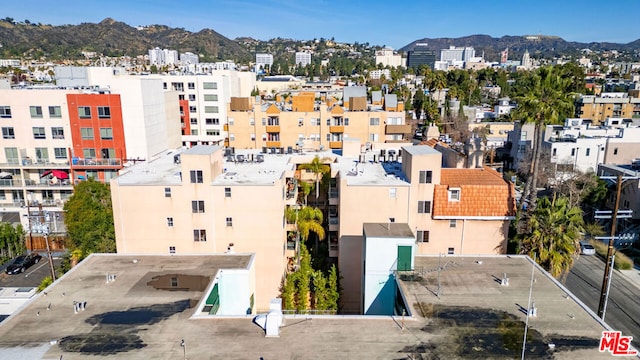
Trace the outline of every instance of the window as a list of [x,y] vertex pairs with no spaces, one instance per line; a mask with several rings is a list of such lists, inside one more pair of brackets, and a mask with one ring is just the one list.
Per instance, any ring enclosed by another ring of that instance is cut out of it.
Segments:
[[556,156],[557,154],[557,148],[553,148],[552,152],[552,156]]
[[229,187],[225,187],[224,192],[225,192],[225,196],[226,198],[230,198],[231,196],[231,188]]
[[429,241],[429,231],[419,230],[416,235],[416,240],[417,242],[428,243]]
[[432,171],[428,170],[426,171],[420,171],[419,174],[419,183],[431,183],[432,181]]
[[205,106],[204,109],[205,113],[218,113],[219,111],[219,110],[218,106]]
[[460,201],[460,189],[458,188],[450,188],[448,192],[448,200],[451,201]]
[[369,136],[369,141],[377,142],[379,138],[379,134],[374,133],[370,133]]
[[196,95],[194,94],[189,94],[188,96],[188,100],[191,101],[196,101]]
[[32,127],[33,131],[34,139],[46,139],[45,130],[45,128],[43,127]]
[[67,149],[65,148],[54,148],[54,155],[56,159],[66,159],[67,157]]
[[205,124],[208,125],[219,125],[219,119],[217,118],[206,118],[205,120]]
[[173,221],[173,217],[169,217],[165,218],[167,219],[167,226],[169,227],[173,227],[174,225]]
[[253,126],[255,125],[255,120],[254,118],[250,118],[249,121],[250,125]]
[[396,198],[397,194],[397,188],[389,188],[389,198]]
[[171,277],[170,280],[170,286],[176,288],[174,287],[178,287],[178,278],[176,277]]
[[11,110],[10,106],[0,106],[0,118],[11,118]]
[[103,159],[108,159],[115,158],[115,149],[113,148],[102,148],[101,150],[101,154]]
[[344,118],[344,126],[348,126],[349,124],[349,118]]
[[35,150],[36,155],[36,159],[38,163],[49,163],[48,148],[44,148],[36,147]]
[[389,222],[391,223],[395,223],[395,218],[391,217],[390,219],[389,217]]
[[448,250],[448,255],[454,255],[454,251],[455,249],[453,247],[449,247]]
[[571,156],[575,156],[576,150],[576,148],[572,148],[571,151]]
[[171,86],[174,91],[184,91],[184,84],[181,82],[173,82],[172,81]]
[[3,127],[2,129],[2,133],[3,139],[15,139],[14,127]]
[[230,126],[234,125],[234,119],[232,118],[228,118],[228,121],[227,121]]
[[193,230],[194,240],[196,242],[205,242],[206,240],[206,230],[204,229],[195,229]]
[[79,118],[84,119],[90,119],[91,117],[91,108],[88,106],[79,106],[78,109],[78,114]]
[[192,201],[192,213],[203,213],[205,212],[204,205],[204,201],[200,200],[195,200],[197,201]]
[[52,127],[51,130],[53,139],[64,139],[64,129],[61,127]]
[[98,111],[98,116],[100,119],[104,119],[111,118],[110,109],[110,107],[108,106],[99,106],[97,107]]
[[190,90],[194,90],[195,88],[195,83],[191,82],[188,82],[188,89]]
[[185,100],[185,96],[184,94],[180,94],[178,95],[179,99],[180,100]]
[[331,124],[331,119],[327,119],[326,124],[327,122],[327,126],[330,126]]
[[191,170],[190,173],[190,182],[193,183],[203,183],[203,172],[200,170]]
[[256,136],[253,132],[251,135],[250,133],[250,139],[251,141],[255,141],[256,140]]
[[171,196],[171,188],[169,187],[165,187],[164,189],[164,193],[166,198],[170,198]]
[[198,129],[191,129],[191,135],[198,135]]
[[192,113],[196,113],[197,111],[197,107],[195,106],[189,106],[189,112]]
[[327,141],[331,141],[331,134],[326,134],[326,139]]
[[232,217],[227,217],[226,220],[226,225],[227,227],[231,227],[233,226]]
[[169,253],[171,254],[175,254],[176,252],[176,247],[174,246],[169,246]]
[[113,132],[112,128],[100,128],[100,138],[105,140],[109,140],[113,139]]
[[204,97],[204,101],[218,101],[218,95],[216,94],[205,94]]
[[376,126],[380,124],[380,119],[378,118],[371,118],[370,121],[370,125],[372,126]]
[[618,153],[618,148],[614,148],[613,155],[617,155]]
[[234,133],[230,133],[229,136],[230,141],[235,141],[235,135]]
[[587,148],[586,151],[585,156],[588,156],[586,157],[590,156],[590,148]]
[[527,133],[526,131],[522,131],[521,134],[520,140],[522,141],[526,141],[527,139]]
[[81,138],[84,140],[90,140],[94,139],[94,137],[93,128],[81,128]]
[[217,83],[213,82],[203,82],[203,89],[217,89]]
[[449,227],[452,228],[456,228],[457,224],[457,220],[455,219],[451,219],[450,222]]
[[43,117],[42,108],[41,106],[30,106],[30,112],[31,118],[41,118]]
[[5,156],[7,160],[7,163],[12,164],[19,164],[18,149],[14,147],[7,147],[3,149],[5,150]]
[[197,125],[197,122],[198,124],[197,118],[190,118],[190,124],[193,125]]
[[418,204],[418,213],[427,214],[429,214],[431,209],[431,201],[419,201]]
[[49,117],[52,118],[60,118],[62,117],[61,112],[61,107],[59,106],[50,106],[48,107],[49,113]]
[[83,149],[83,153],[84,157],[85,158],[89,159],[97,157],[96,156],[96,152],[94,148],[85,148],[87,149]]

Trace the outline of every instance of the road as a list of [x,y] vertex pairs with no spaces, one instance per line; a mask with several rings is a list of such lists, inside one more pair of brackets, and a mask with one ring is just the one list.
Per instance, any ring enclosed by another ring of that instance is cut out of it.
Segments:
[[[614,269],[612,277],[608,303],[605,314],[605,322],[610,325],[613,329],[620,330],[624,336],[633,336],[633,343],[636,348],[640,347],[640,306],[638,306],[637,301],[640,290],[637,285],[631,282]],[[598,308],[605,264],[599,257],[582,255],[577,261],[564,282],[567,288],[592,310],[596,313]]]
[[[4,264],[1,269],[0,278],[0,287],[38,287],[44,278],[51,275],[48,259],[46,254],[40,254],[44,257],[36,264],[27,269],[24,273],[12,275],[7,275],[3,269],[9,264]],[[54,266],[58,267],[60,263],[60,259],[54,257]]]

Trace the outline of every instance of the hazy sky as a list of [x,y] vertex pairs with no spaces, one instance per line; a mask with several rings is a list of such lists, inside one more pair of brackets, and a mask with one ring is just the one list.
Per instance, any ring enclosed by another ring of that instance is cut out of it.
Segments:
[[469,0],[447,1],[416,0],[394,1],[385,0],[349,1],[304,0],[300,1],[274,0],[83,0],[31,0],[25,3],[18,1],[3,1],[1,18],[10,17],[17,21],[28,21],[57,25],[99,21],[109,17],[133,26],[155,24],[184,28],[195,32],[207,27],[231,39],[242,36],[265,40],[277,37],[305,40],[334,37],[339,42],[368,42],[373,45],[384,45],[399,48],[417,39],[441,37],[457,37],[475,34],[487,34],[492,36],[540,34],[560,36],[566,40],[583,42],[602,41],[626,43],[640,38],[640,29],[637,25],[640,4],[639,0],[619,0],[612,2],[589,0],[576,1],[572,0],[505,0],[485,1]]

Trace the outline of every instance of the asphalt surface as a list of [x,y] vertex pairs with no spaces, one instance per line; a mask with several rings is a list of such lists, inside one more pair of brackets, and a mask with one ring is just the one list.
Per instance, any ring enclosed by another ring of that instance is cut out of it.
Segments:
[[[640,288],[615,269],[612,276],[608,302],[605,314],[605,322],[615,329],[621,331],[624,336],[633,336],[633,343],[636,348],[640,347],[640,306],[638,306],[638,296]],[[575,265],[564,282],[567,288],[592,310],[597,313],[599,303],[605,264],[598,256],[583,256],[576,261]]]
[[[42,257],[40,261],[27,269],[24,273],[12,275],[6,274],[5,269],[13,260],[10,261],[4,264],[0,268],[0,287],[38,287],[44,278],[51,275],[51,273],[48,258],[46,254],[41,254]],[[60,264],[61,259],[54,257],[53,259],[56,269]]]

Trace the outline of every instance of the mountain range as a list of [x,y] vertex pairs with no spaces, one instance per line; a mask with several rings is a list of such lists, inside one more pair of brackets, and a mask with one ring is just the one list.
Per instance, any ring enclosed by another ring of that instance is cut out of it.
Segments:
[[[109,56],[134,56],[147,54],[149,49],[157,47],[201,54],[201,61],[230,60],[245,62],[253,60],[255,55],[246,47],[246,38],[232,40],[210,29],[204,29],[198,32],[191,32],[181,28],[173,28],[163,25],[153,25],[142,27],[133,27],[108,17],[99,23],[84,23],[77,25],[65,25],[57,26],[29,23],[18,23],[5,19],[0,20],[0,58],[21,58],[25,57],[38,58],[44,56],[50,59],[80,59],[82,51],[90,51]],[[526,49],[534,57],[549,57],[563,55],[578,55],[584,48],[595,51],[608,50],[616,50],[623,53],[640,55],[640,39],[626,44],[602,42],[582,43],[566,41],[559,37],[539,35],[535,36],[504,36],[497,39],[487,35],[473,35],[459,38],[425,38],[414,41],[398,50],[404,52],[414,48],[417,43],[426,43],[428,48],[438,51],[453,46],[473,46],[478,56],[483,54],[488,61],[496,61],[504,49],[509,48],[511,59],[519,59]],[[270,41],[254,40],[265,44]]]

